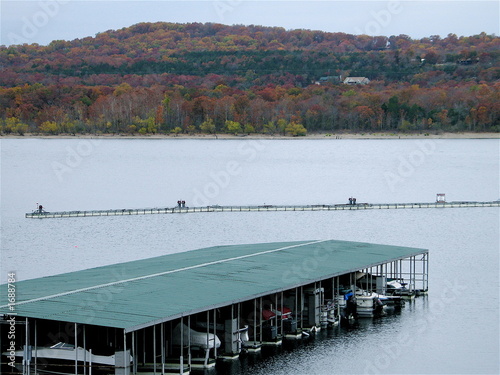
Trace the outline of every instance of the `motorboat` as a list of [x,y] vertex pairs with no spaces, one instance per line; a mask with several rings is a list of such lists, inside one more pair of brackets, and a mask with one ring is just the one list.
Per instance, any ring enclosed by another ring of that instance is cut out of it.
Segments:
[[190,343],[190,346],[197,347],[204,349],[209,349],[218,348],[221,346],[221,342],[216,334],[196,331],[190,328],[185,324],[180,323],[172,330],[173,336],[173,344],[177,346],[181,346],[181,340],[183,345]]
[[415,295],[415,291],[406,287],[407,284],[403,282],[396,280],[391,280],[387,282],[386,287],[386,295],[393,296],[398,296],[408,298],[413,298]]
[[273,309],[272,307],[269,309],[263,309],[262,312],[262,318],[265,320],[269,320],[276,317],[283,319],[287,319],[291,317],[292,313],[291,309],[285,306],[283,308]]
[[250,341],[249,334],[249,327],[250,326],[246,325],[238,331],[239,335],[239,339],[243,347],[248,346]]
[[[83,362],[94,365],[100,365],[115,366],[116,362],[116,354],[107,356],[103,355],[97,355],[81,347],[75,349],[75,345],[62,342],[59,342],[49,347],[41,347],[31,348],[27,355],[33,363],[36,358],[39,362],[43,361],[45,365],[57,364],[74,364],[75,360],[79,362]],[[16,350],[14,356],[24,358],[25,352],[24,350]],[[4,352],[3,355],[10,356],[10,352]],[[130,363],[132,360],[132,356],[128,354]],[[123,363],[122,359],[120,362]]]
[[360,317],[373,317],[382,314],[383,310],[383,304],[379,297],[379,294],[362,290],[357,290],[355,294],[356,308],[357,315]]

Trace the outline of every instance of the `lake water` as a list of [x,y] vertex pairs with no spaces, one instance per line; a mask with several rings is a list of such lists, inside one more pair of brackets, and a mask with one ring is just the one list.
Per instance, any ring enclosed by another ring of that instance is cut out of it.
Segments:
[[331,239],[358,241],[426,248],[430,251],[429,295],[408,304],[401,314],[363,323],[358,329],[323,332],[319,340],[252,365],[236,365],[235,372],[246,374],[358,374],[369,373],[420,374],[499,374],[499,208],[481,208],[310,212],[256,212],[28,220],[23,217],[40,203],[49,211],[157,207],[174,207],[178,200],[186,200],[186,205],[307,204],[346,203],[350,196],[356,197],[358,203],[413,202],[433,202],[437,193],[445,193],[448,201],[461,200],[478,201],[499,199],[499,140],[238,140],[57,139],[9,139],[1,141],[1,283],[6,282],[8,271],[15,271],[19,280],[33,278],[215,245],[298,240]]

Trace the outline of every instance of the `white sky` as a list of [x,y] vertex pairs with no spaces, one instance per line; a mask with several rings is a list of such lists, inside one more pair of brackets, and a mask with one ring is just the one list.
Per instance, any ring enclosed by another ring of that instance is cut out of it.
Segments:
[[356,34],[381,35],[386,36],[404,34],[417,38],[439,35],[444,37],[450,33],[467,36],[483,32],[500,35],[500,9],[498,0],[490,1],[459,0],[437,1],[426,0],[414,1],[351,1],[325,0],[320,1],[208,0],[201,1],[179,0],[133,1],[111,0],[105,1],[87,0],[83,1],[69,0],[10,1],[0,0],[0,44],[5,45],[28,43],[48,44],[51,40],[81,38],[112,29],[118,29],[142,22],[214,22],[228,24],[279,26],[289,29],[299,28]]

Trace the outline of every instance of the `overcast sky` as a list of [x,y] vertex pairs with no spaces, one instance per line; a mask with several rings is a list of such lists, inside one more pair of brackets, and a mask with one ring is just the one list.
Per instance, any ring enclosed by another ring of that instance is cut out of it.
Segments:
[[290,30],[299,28],[356,34],[381,35],[386,36],[404,34],[417,38],[439,35],[444,37],[450,33],[468,36],[483,32],[500,35],[500,12],[498,0],[490,1],[433,1],[429,0],[413,1],[339,1],[333,0],[311,1],[289,1],[214,0],[196,1],[183,0],[129,1],[114,0],[103,1],[89,0],[83,1],[69,0],[9,1],[1,0],[0,17],[0,44],[5,45],[28,43],[48,44],[53,40],[71,40],[95,35],[100,32],[119,29],[141,22],[212,22],[229,24],[280,26]]

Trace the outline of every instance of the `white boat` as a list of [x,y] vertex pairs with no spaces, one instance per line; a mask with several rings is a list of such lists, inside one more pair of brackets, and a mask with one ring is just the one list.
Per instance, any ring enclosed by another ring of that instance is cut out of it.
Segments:
[[249,328],[248,325],[245,325],[244,328],[243,328],[238,331],[239,335],[239,340],[240,340],[243,347],[249,346],[249,344],[248,344],[250,340],[248,330],[249,332]]
[[[244,325],[243,327],[233,331],[235,341],[240,343],[242,347],[248,346],[249,338],[249,325]],[[196,329],[202,329],[201,334],[203,331],[206,336],[207,326],[210,331],[213,331],[214,324],[212,323],[207,324],[206,322],[196,322]],[[226,330],[226,325],[218,322],[215,326],[218,334],[222,337],[224,336],[227,341],[227,336],[228,332]]]
[[395,296],[399,296],[409,298],[413,298],[415,295],[415,291],[411,289],[406,288],[406,283],[400,282],[396,280],[391,280],[387,282],[386,287],[386,294],[388,295]]
[[[59,342],[58,343],[49,347],[42,347],[32,348],[30,353],[27,353],[33,364],[35,357],[39,360],[45,359],[47,364],[63,363],[70,364],[75,362],[76,359],[79,362],[85,362],[89,364],[115,366],[115,354],[108,356],[94,354],[90,351],[80,347],[75,348],[74,344],[70,344]],[[24,354],[24,350],[15,350],[15,356],[23,358]],[[5,351],[3,355],[8,356],[11,354]],[[132,362],[132,357],[129,353],[129,361]],[[120,362],[123,363],[122,359]]]
[[220,348],[221,342],[217,336],[213,333],[201,332],[196,331],[190,328],[185,324],[179,323],[173,330],[173,344],[177,346],[181,346],[181,337],[184,346],[187,346],[189,342],[192,347],[198,347],[202,349]]
[[362,290],[358,290],[355,294],[356,306],[357,306],[356,310],[358,317],[372,317],[382,314],[384,306],[379,297],[379,294]]

